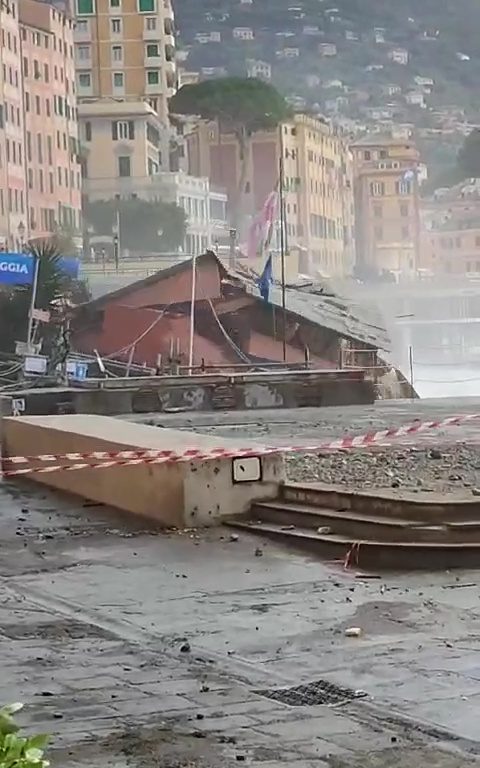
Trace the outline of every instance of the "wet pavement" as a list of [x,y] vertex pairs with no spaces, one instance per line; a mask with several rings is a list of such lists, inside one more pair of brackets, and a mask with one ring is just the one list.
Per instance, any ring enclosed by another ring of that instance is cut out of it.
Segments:
[[[65,768],[218,768],[242,763],[259,767],[402,768],[428,763],[432,768],[466,768],[480,763],[478,717],[480,707],[480,587],[477,572],[372,576],[344,570],[341,564],[316,561],[243,534],[236,539],[225,529],[163,533],[138,525],[108,509],[50,493],[29,483],[0,483],[0,702],[23,701],[27,707],[20,720],[31,730],[54,734],[53,766]],[[264,692],[314,682],[311,695],[336,693],[335,705],[306,703],[295,707],[267,696]],[[361,630],[359,637],[346,637],[345,630],[355,626]]]

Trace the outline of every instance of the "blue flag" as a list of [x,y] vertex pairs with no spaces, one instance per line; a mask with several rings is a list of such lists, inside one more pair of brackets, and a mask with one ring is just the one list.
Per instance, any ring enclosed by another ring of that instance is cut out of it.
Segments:
[[257,285],[261,296],[267,303],[269,300],[269,296],[270,288],[273,282],[272,254],[270,254],[266,262],[263,272],[258,280]]

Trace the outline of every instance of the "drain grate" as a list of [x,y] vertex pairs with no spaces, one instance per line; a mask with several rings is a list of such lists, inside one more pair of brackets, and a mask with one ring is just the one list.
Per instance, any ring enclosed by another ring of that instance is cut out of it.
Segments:
[[361,691],[356,691],[338,686],[325,680],[320,680],[289,688],[256,690],[255,693],[262,696],[290,706],[305,706],[324,705],[331,706],[346,703],[355,699],[366,696],[365,692]]

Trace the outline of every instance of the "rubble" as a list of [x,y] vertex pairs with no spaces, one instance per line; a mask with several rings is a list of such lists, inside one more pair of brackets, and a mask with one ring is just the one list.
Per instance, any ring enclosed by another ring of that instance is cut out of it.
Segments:
[[390,489],[395,488],[417,494],[438,493],[461,493],[467,498],[480,495],[478,484],[480,468],[480,450],[477,446],[450,445],[443,448],[441,453],[429,448],[389,447],[318,455],[296,455],[286,456],[288,479],[295,482],[314,481],[342,486],[351,490]]

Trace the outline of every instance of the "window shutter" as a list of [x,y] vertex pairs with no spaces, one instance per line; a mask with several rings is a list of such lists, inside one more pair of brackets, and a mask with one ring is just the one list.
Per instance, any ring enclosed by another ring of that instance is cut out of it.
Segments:
[[112,121],[112,138],[113,140],[117,140],[118,138],[118,128],[117,123],[116,121]]

